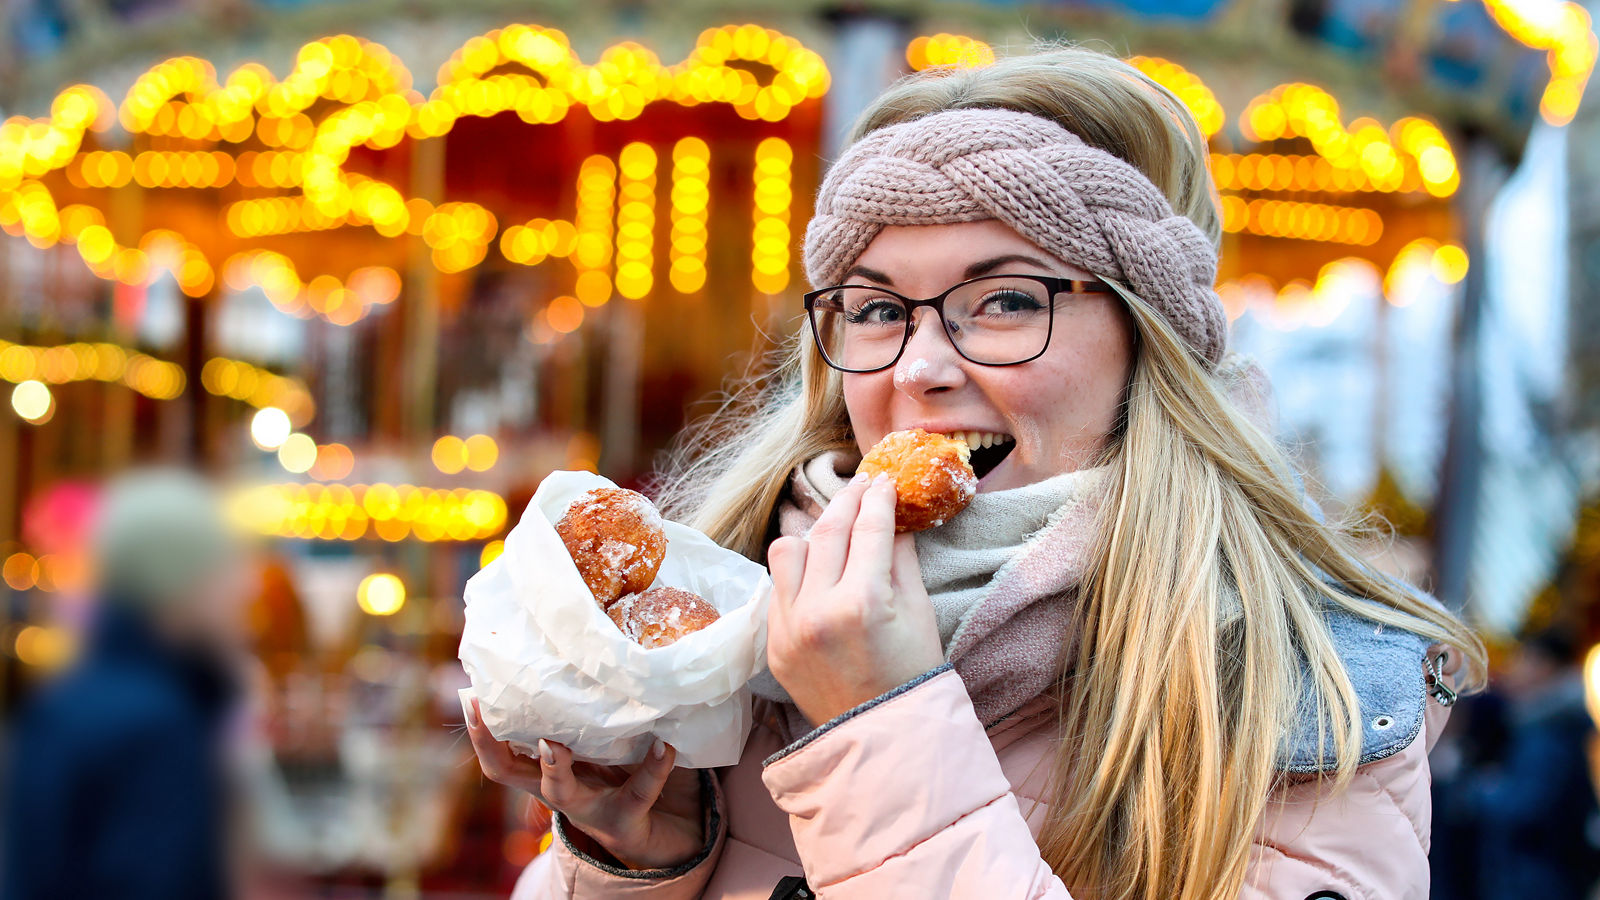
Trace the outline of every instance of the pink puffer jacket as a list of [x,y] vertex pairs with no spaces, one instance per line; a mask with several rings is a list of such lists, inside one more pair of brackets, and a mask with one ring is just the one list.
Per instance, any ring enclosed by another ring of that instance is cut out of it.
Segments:
[[[776,719],[756,728],[738,765],[704,775],[712,838],[700,857],[673,871],[636,872],[609,867],[576,851],[563,834],[525,871],[512,896],[517,900],[614,898],[752,900],[818,896],[840,900],[1044,898],[1070,900],[1071,895],[1040,857],[1034,839],[1043,821],[1052,739],[1047,701],[1035,700],[987,731],[979,724],[959,674],[943,666],[785,747]],[[1430,782],[1427,755],[1448,717],[1448,708],[1429,698],[1420,733],[1396,754],[1361,766],[1349,790],[1336,794],[1313,776],[1276,791],[1255,838],[1244,900],[1423,900],[1429,894]],[[797,887],[802,874],[812,894]]]

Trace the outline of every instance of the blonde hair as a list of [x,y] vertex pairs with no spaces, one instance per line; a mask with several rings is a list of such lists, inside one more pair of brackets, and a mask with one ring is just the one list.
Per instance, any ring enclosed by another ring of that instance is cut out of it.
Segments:
[[[1058,691],[1061,735],[1038,848],[1071,890],[1106,900],[1155,897],[1197,900],[1236,898],[1247,876],[1250,842],[1280,776],[1278,756],[1304,688],[1312,688],[1336,763],[1335,785],[1347,784],[1359,758],[1362,729],[1354,691],[1322,617],[1329,604],[1460,649],[1468,657],[1467,686],[1480,681],[1485,657],[1480,640],[1458,619],[1363,566],[1345,529],[1323,524],[1312,514],[1281,450],[1230,397],[1231,360],[1208,372],[1158,312],[1130,294],[1125,299],[1137,336],[1123,424],[1105,449],[1116,474],[1101,517],[1094,559],[1075,608],[1081,647],[1064,665]],[[1221,233],[1203,137],[1180,100],[1137,70],[1102,53],[1070,47],[1000,61],[985,69],[922,72],[892,86],[859,120],[853,138],[897,122],[950,108],[993,107],[1041,114],[1139,168],[1216,242]],[[838,373],[826,367],[804,328],[769,377],[751,379],[683,443],[662,486],[667,509],[726,545],[758,560],[771,536],[774,508],[794,467],[824,450],[853,446]]]

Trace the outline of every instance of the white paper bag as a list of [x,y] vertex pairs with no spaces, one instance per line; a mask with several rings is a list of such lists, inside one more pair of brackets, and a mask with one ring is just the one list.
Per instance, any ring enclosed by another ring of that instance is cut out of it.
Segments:
[[771,583],[765,568],[679,523],[664,522],[668,551],[653,586],[672,585],[700,595],[720,612],[718,621],[667,646],[646,650],[624,635],[600,608],[580,576],[554,526],[572,502],[591,489],[616,486],[604,477],[585,472],[557,471],[544,480],[517,525],[507,535],[503,553],[467,582],[465,621],[459,656],[473,686],[461,692],[464,705],[476,695],[488,731],[531,756],[538,738],[562,742],[580,758],[605,765],[641,762],[657,736],[678,750],[677,765],[700,769],[737,763],[751,724],[749,679],[765,667],[766,623]]

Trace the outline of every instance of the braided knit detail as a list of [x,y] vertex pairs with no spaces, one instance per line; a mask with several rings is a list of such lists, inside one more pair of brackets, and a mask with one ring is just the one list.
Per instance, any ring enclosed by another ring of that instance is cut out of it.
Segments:
[[883,226],[944,224],[997,219],[1055,257],[1105,278],[1118,280],[1163,314],[1190,346],[1213,366],[1222,358],[1226,344],[1226,318],[1214,287],[1218,257],[1207,237],[1190,219],[1175,213],[1162,193],[1138,169],[1107,152],[1092,147],[1053,121],[1026,113],[994,109],[949,110],[877,130],[851,146],[831,168],[822,185],[805,237],[804,256],[807,277],[815,288],[838,283]]

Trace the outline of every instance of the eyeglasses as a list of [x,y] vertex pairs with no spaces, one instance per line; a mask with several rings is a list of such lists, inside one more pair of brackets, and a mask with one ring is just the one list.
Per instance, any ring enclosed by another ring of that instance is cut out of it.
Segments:
[[1105,282],[1032,275],[991,275],[962,282],[931,299],[915,300],[883,288],[861,285],[843,285],[814,290],[804,295],[808,319],[814,336],[826,362],[835,369],[852,374],[885,370],[898,362],[914,330],[914,315],[918,307],[931,307],[939,317],[953,346],[964,359],[981,365],[1004,366],[1023,364],[1041,356],[1050,342],[1057,296],[1112,291]]

